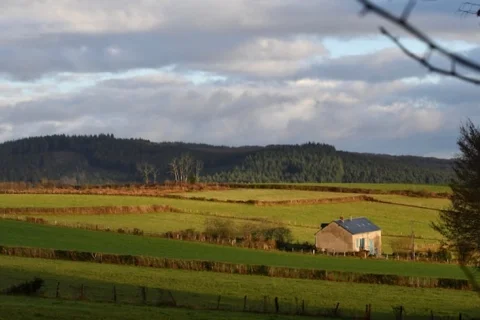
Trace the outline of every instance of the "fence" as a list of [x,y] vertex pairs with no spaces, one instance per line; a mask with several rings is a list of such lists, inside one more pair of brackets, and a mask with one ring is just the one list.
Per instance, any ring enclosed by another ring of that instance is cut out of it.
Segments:
[[[323,306],[317,302],[305,300],[300,297],[294,297],[288,298],[268,295],[244,296],[233,297],[214,294],[208,294],[180,291],[149,287],[141,287],[119,284],[82,282],[78,280],[66,281],[65,279],[58,281],[51,279],[46,279],[42,288],[35,296],[52,299],[71,300],[132,305],[184,308],[203,310],[216,310],[238,312],[290,315],[309,317],[348,319],[393,319],[416,320],[425,319],[450,320],[459,319],[470,320],[475,319],[466,314],[446,314],[427,309],[419,310],[409,310],[400,305],[392,307],[390,311],[375,311],[375,305],[366,302],[364,309],[353,309],[349,307],[340,302],[330,306]],[[32,279],[9,278],[0,285],[0,293],[7,294],[5,289],[13,285],[27,282]],[[348,306],[348,300],[344,304]]]

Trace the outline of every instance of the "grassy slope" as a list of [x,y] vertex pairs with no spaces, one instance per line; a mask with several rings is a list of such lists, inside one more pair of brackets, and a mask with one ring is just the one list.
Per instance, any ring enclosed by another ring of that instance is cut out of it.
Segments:
[[282,316],[254,314],[246,314],[238,312],[212,311],[180,309],[136,306],[73,301],[61,301],[37,298],[15,297],[3,297],[0,301],[0,320],[28,320],[36,318],[63,320],[87,320],[98,319],[133,320],[144,319],[167,320],[175,319],[182,320],[207,320],[226,319],[239,320],[286,319],[299,319],[292,316]]
[[151,238],[103,232],[99,232],[31,224],[21,222],[2,220],[0,224],[0,245],[52,248],[70,250],[88,251],[119,254],[127,254],[184,259],[194,259],[229,262],[233,263],[267,265],[300,268],[312,268],[332,270],[405,275],[416,276],[455,278],[464,278],[462,271],[455,265],[402,262],[388,260],[360,260],[352,258],[316,256],[276,252],[269,252],[189,242],[176,241],[159,238]]
[[[72,226],[78,223],[96,225],[106,228],[107,227],[113,230],[138,228],[149,233],[164,233],[170,231],[177,231],[191,228],[200,231],[204,231],[207,223],[212,217],[198,214],[178,213],[153,213],[151,214],[137,214],[115,215],[114,219],[111,215],[37,215],[52,223],[56,222],[60,225]],[[313,242],[313,235],[317,230],[314,228],[309,228],[289,226],[292,231],[295,240],[302,242]],[[247,221],[239,219],[229,218],[222,218],[214,217],[217,219],[229,222],[237,228],[237,230],[241,230],[242,226],[247,223],[262,226],[260,227],[277,226],[281,226],[282,224],[267,223],[265,222]]]
[[423,207],[441,210],[446,208],[450,205],[451,201],[448,199],[424,198],[417,198],[409,197],[394,195],[374,195],[373,197],[380,200],[396,203]]
[[185,209],[204,211],[233,216],[264,218],[274,221],[297,225],[316,227],[323,222],[329,222],[342,216],[347,217],[351,216],[356,217],[362,216],[367,217],[382,228],[385,233],[392,234],[410,234],[411,226],[409,221],[414,220],[419,221],[416,230],[417,234],[426,237],[440,237],[429,225],[430,222],[436,220],[438,216],[437,211],[385,204],[362,202],[331,204],[312,205],[292,206],[271,206],[263,207],[223,203],[216,203],[188,200],[164,199],[163,203],[180,208]]
[[[42,260],[0,256],[0,283],[5,286],[38,276],[46,280],[46,296],[54,296],[57,281],[61,282],[61,295],[66,296],[77,294],[79,285],[85,284],[87,298],[94,300],[112,301],[112,284],[117,284],[119,298],[122,302],[126,299],[131,302],[139,302],[139,286],[144,286],[172,291],[178,303],[208,307],[216,304],[217,295],[222,295],[222,308],[242,309],[244,295],[248,295],[249,307],[260,307],[264,295],[279,297],[282,306],[294,303],[294,298],[305,299],[308,309],[333,307],[337,302],[341,302],[341,310],[364,310],[365,303],[371,303],[375,314],[391,314],[391,306],[402,304],[410,315],[416,314],[428,314],[432,308],[437,315],[442,312],[454,314],[460,312],[472,315],[480,315],[478,307],[478,298],[473,292],[436,289],[421,289],[391,286],[341,283],[305,280],[272,278],[256,276],[247,276],[173,270],[165,270],[75,262]],[[148,289],[148,294],[153,301],[156,297],[157,290]],[[355,292],[355,296],[349,295],[348,292]],[[385,319],[381,315],[375,318]]]
[[[323,222],[328,222],[341,216],[350,217],[366,216],[381,227],[386,234],[410,234],[412,220],[419,221],[415,227],[417,235],[425,237],[438,238],[439,236],[429,225],[431,221],[435,221],[439,215],[436,211],[393,205],[363,202],[297,206],[283,206],[261,207],[249,205],[245,205],[199,201],[143,197],[97,196],[75,195],[0,195],[0,205],[6,207],[57,207],[117,205],[164,204],[183,209],[215,213],[224,215],[242,217],[265,218],[280,223],[316,227]],[[310,229],[307,237],[311,237]]]

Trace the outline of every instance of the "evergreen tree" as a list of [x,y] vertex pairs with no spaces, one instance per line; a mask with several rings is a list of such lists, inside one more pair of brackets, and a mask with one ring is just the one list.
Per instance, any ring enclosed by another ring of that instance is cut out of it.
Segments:
[[470,120],[465,125],[461,127],[461,132],[457,143],[461,152],[455,159],[453,166],[455,177],[451,185],[453,193],[450,208],[441,212],[440,217],[440,222],[433,226],[447,238],[457,251],[462,262],[466,263],[480,254],[480,129],[474,125]]

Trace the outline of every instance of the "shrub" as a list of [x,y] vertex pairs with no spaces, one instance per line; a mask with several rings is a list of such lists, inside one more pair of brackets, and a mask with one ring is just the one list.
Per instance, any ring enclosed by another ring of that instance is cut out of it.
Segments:
[[44,284],[44,280],[36,277],[34,280],[23,283],[18,285],[14,285],[6,289],[5,292],[8,295],[34,295],[38,293],[41,288]]
[[234,226],[231,222],[225,219],[212,218],[205,221],[205,233],[210,236],[217,239],[227,239],[234,238],[236,230]]

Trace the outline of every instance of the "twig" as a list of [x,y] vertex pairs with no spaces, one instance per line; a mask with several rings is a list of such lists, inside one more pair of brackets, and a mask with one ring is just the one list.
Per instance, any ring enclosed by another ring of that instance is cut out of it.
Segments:
[[[426,45],[428,49],[423,57],[414,53],[408,49],[399,41],[398,37],[393,36],[386,28],[380,27],[381,33],[391,40],[409,57],[417,61],[430,71],[447,76],[453,77],[463,81],[471,83],[476,85],[480,85],[480,76],[468,76],[457,72],[457,67],[460,66],[474,73],[480,74],[480,64],[463,57],[457,54],[451,52],[437,44],[421,31],[407,21],[416,3],[416,0],[410,0],[399,18],[395,16],[386,10],[380,7],[369,0],[356,0],[363,5],[362,15],[372,11],[385,20],[397,25],[406,31],[411,35]],[[451,68],[448,69],[435,66],[430,62],[433,51],[451,60]]]

